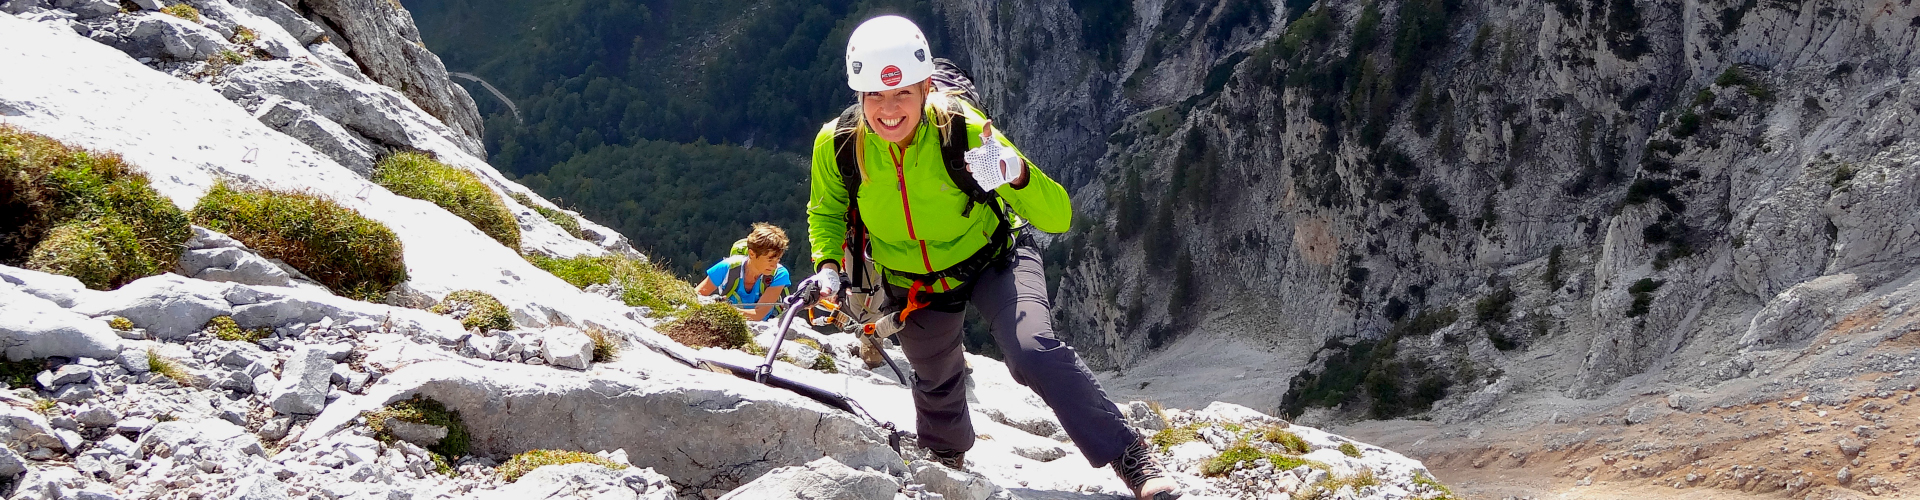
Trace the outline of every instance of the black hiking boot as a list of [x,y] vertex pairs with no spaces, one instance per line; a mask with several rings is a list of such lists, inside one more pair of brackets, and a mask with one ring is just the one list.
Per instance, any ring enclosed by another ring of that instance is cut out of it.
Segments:
[[966,471],[964,456],[966,452],[954,451],[930,450],[930,454],[933,460],[937,463],[948,468],[958,471]]
[[1117,460],[1111,464],[1116,473],[1134,493],[1138,500],[1174,500],[1181,497],[1182,493],[1178,491],[1178,485],[1165,471],[1164,467],[1154,454],[1151,445],[1140,438],[1136,438]]

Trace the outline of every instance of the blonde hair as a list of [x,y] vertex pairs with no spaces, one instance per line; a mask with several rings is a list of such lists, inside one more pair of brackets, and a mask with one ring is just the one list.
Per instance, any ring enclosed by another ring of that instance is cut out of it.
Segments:
[[750,233],[746,239],[748,251],[757,255],[767,255],[771,253],[777,253],[784,254],[789,247],[789,238],[781,228],[764,222],[752,224]]
[[[926,99],[922,106],[923,114],[928,107],[933,109],[933,123],[941,133],[942,142],[951,140],[951,131],[948,126],[952,123],[953,118],[957,113],[954,98],[962,92],[953,90],[935,91],[930,78],[919,85],[925,85]],[[848,146],[855,148],[856,167],[863,185],[869,180],[865,167],[865,150],[862,139],[870,132],[864,113],[864,93],[856,93],[856,102],[854,106],[854,123],[851,127],[837,128],[835,135],[852,133],[856,140],[847,142]]]

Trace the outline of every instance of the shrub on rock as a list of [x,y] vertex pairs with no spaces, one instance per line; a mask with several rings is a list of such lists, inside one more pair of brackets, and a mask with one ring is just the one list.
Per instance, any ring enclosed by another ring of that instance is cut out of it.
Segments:
[[179,257],[182,245],[191,235],[185,214],[151,188],[146,178],[117,156],[70,147],[50,138],[0,124],[0,229],[0,258],[0,263],[75,277],[91,289],[109,289],[171,269]]
[[615,335],[603,329],[596,327],[589,327],[583,330],[593,344],[592,357],[592,362],[606,362],[614,360],[617,356],[620,345],[619,341]]
[[510,248],[519,250],[521,237],[518,224],[502,198],[470,171],[446,165],[423,153],[403,152],[389,156],[377,165],[372,181],[399,195],[431,202],[468,221],[483,233]]
[[512,328],[511,314],[505,306],[490,294],[476,290],[459,290],[451,293],[444,299],[430,308],[430,312],[450,316],[461,321],[463,327],[470,330],[478,329],[482,331],[493,330],[507,330]]
[[325,198],[311,194],[235,188],[223,183],[214,187],[191,212],[194,222],[238,240],[267,257],[278,258],[342,295],[372,302],[379,302],[388,290],[408,279],[403,258],[402,244],[394,233],[384,225]]
[[644,306],[660,312],[669,311],[695,304],[698,299],[693,286],[655,264],[621,256],[611,255],[597,257],[583,256],[568,258],[552,258],[527,254],[526,259],[531,263],[582,289],[598,285],[610,285],[618,288],[618,297],[629,306]]
[[628,468],[628,465],[618,463],[595,454],[576,451],[550,450],[532,450],[514,456],[497,469],[507,482],[514,482],[534,470],[544,466],[577,463],[590,463],[616,470]]
[[682,313],[680,317],[664,325],[660,331],[675,340],[690,347],[743,348],[754,341],[744,318],[738,309],[727,303],[717,303],[694,306]]

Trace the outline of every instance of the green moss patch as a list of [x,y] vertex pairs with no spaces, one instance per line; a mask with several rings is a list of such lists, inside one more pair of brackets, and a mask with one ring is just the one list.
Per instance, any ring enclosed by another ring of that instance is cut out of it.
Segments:
[[405,422],[438,426],[447,429],[447,435],[438,443],[426,448],[436,455],[436,464],[446,463],[448,458],[455,458],[465,455],[469,448],[471,438],[460,417],[459,412],[448,410],[441,402],[417,395],[412,398],[389,405],[377,411],[367,412],[362,415],[380,440],[391,442],[396,439],[384,423],[390,418]]
[[675,340],[690,347],[743,348],[754,342],[745,320],[738,310],[728,303],[721,302],[691,307],[676,319],[663,325],[660,331]]
[[75,277],[91,289],[113,289],[142,277],[154,275],[172,268],[191,233],[185,214],[151,188],[147,178],[117,156],[70,147],[50,138],[7,125],[0,125],[0,229],[0,263]]
[[214,337],[220,340],[233,341],[256,342],[270,335],[272,330],[265,328],[260,328],[249,330],[240,328],[232,317],[223,315],[212,318],[203,328],[203,329],[211,332]]
[[1343,454],[1352,458],[1362,458],[1362,453],[1356,446],[1351,443],[1342,443],[1337,449]]
[[1198,430],[1205,426],[1200,423],[1193,423],[1183,426],[1166,428],[1159,431],[1150,439],[1163,453],[1177,445],[1198,440]]
[[468,221],[483,233],[514,250],[520,249],[521,237],[518,224],[502,198],[470,171],[446,165],[423,153],[413,152],[402,152],[390,156],[380,162],[373,176],[373,181],[399,195],[431,202]]
[[460,320],[463,327],[469,330],[507,330],[512,328],[511,314],[506,307],[493,296],[477,290],[460,290],[448,294],[445,299],[431,307],[429,311],[436,314],[451,315]]
[[676,277],[656,264],[615,255],[597,257],[583,256],[568,258],[552,258],[527,254],[526,259],[535,266],[547,271],[575,286],[583,288],[598,284],[612,284],[621,287],[621,300],[629,306],[652,308],[658,314],[697,304],[697,296],[692,285]]
[[821,371],[826,373],[835,374],[839,373],[836,361],[830,356],[823,352],[817,355],[813,363],[809,368],[817,371]]
[[577,463],[590,463],[617,470],[629,467],[590,453],[575,451],[549,450],[533,450],[516,455],[500,466],[497,470],[507,482],[513,482],[536,469],[544,466]]
[[182,3],[175,4],[166,6],[159,10],[166,14],[195,23],[202,23],[201,12],[192,6]]
[[328,199],[311,194],[235,188],[223,183],[214,187],[191,212],[192,219],[197,223],[237,239],[265,256],[280,259],[344,296],[374,302],[382,300],[388,290],[408,279],[400,240],[388,227]]
[[559,210],[544,207],[535,203],[525,195],[521,193],[512,193],[513,199],[523,205],[528,207],[546,219],[560,227],[575,238],[586,239],[585,234],[579,223],[578,219],[571,215]]
[[1208,477],[1220,477],[1240,468],[1251,466],[1260,459],[1267,459],[1277,470],[1289,470],[1303,465],[1325,470],[1329,467],[1322,463],[1283,453],[1265,451],[1243,440],[1223,451],[1218,455],[1201,463],[1201,473]]

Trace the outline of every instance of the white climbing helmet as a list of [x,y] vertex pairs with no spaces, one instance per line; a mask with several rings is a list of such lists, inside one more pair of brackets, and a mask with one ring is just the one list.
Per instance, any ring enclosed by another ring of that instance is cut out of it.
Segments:
[[899,16],[890,15],[873,18],[863,23],[852,32],[847,48],[846,61],[849,87],[858,92],[876,92],[900,88],[923,81],[932,76],[934,68],[928,42],[922,31],[912,21]]

